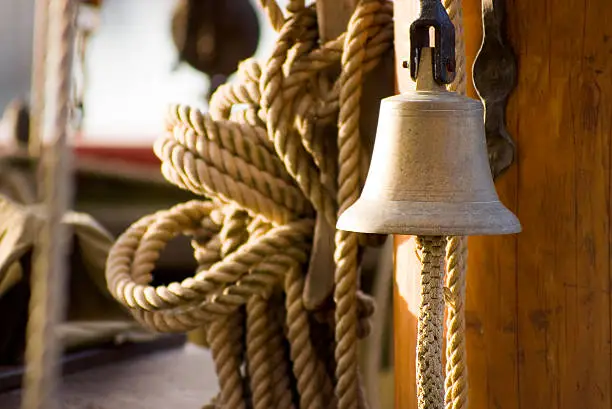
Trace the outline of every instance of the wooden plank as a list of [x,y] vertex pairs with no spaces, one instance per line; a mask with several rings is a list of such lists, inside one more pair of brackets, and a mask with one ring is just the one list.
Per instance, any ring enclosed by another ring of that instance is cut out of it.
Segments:
[[[516,315],[517,301],[517,242],[519,235],[502,236],[470,237],[468,241],[469,252],[466,297],[466,328],[470,407],[482,409],[515,409],[519,407],[518,384],[517,319]],[[479,44],[473,38],[476,27],[482,27],[480,1],[464,1],[464,23],[468,34],[473,33],[471,39],[466,42],[466,55],[470,65],[478,51]],[[517,165],[515,162],[496,183],[496,189],[501,201],[516,214],[517,210]],[[513,138],[518,132],[517,117],[509,117],[506,122],[508,131]],[[473,82],[468,81],[468,95],[475,97]],[[512,110],[516,103],[516,99],[510,99],[508,110]],[[482,33],[481,29],[477,35],[480,39]]]
[[[519,240],[519,296],[518,300],[520,405],[536,407],[543,405],[562,408],[582,407],[595,408],[610,407],[610,365],[601,366],[601,356],[610,356],[609,265],[609,125],[610,105],[600,107],[601,95],[610,91],[610,67],[606,63],[604,36],[611,34],[606,22],[612,15],[604,1],[593,1],[586,8],[584,2],[568,1],[562,3],[547,1],[538,3],[519,1],[515,18],[521,20],[518,106],[521,152],[518,186],[519,216],[527,228]],[[597,63],[605,77],[596,77],[592,66]]]
[[[414,237],[409,236],[394,236],[394,291],[393,310],[394,360],[395,408],[410,409],[417,409],[416,386],[416,353],[417,321],[420,298],[420,292],[419,263],[416,257]],[[410,49],[409,33],[410,25],[418,15],[419,7],[418,2],[406,0],[402,0],[394,2],[394,35],[396,83],[399,93],[414,90],[415,84],[411,79],[409,69],[403,67],[403,61],[409,61]]]
[[395,401],[395,408],[408,409],[417,409],[416,384],[416,347],[417,321],[420,297],[420,274],[419,263],[416,258],[414,236],[395,236],[394,283],[394,291],[393,310],[394,318],[393,322],[394,344]]
[[419,11],[419,4],[417,1],[403,0],[396,0],[394,3],[394,35],[395,41],[394,45],[395,49],[395,62],[397,85],[399,93],[415,89],[415,85],[410,76],[409,69],[403,67],[403,61],[409,61],[410,53],[410,44],[409,31],[411,23],[417,18]]
[[517,212],[525,231],[515,238],[471,238],[468,286],[468,351],[470,368],[470,399],[472,407],[503,409],[528,408],[610,408],[610,343],[610,144],[612,103],[604,97],[612,92],[612,64],[609,57],[612,52],[612,27],[606,23],[612,16],[612,11],[604,0],[588,2],[569,0],[563,2],[518,0],[508,0],[508,36],[518,57],[518,86],[510,100],[508,108],[508,128],[518,143],[518,161],[496,186],[503,202]]
[[[516,236],[501,236],[499,237],[470,237],[468,242],[469,254],[467,282],[466,327],[470,407],[476,408],[507,409],[518,409],[517,347],[516,291]],[[502,202],[514,211],[516,170],[511,168],[497,185]]]
[[[610,256],[612,201],[610,195],[612,104],[605,96],[612,94],[612,24],[612,11],[605,0],[555,2],[551,1],[508,0],[508,33],[510,42],[518,56],[518,86],[508,104],[508,129],[517,142],[518,160],[496,185],[502,201],[519,216],[525,231],[516,237],[474,237],[469,240],[470,255],[467,292],[468,360],[470,379],[470,406],[476,408],[507,409],[552,407],[557,408],[607,408],[611,407]],[[466,23],[476,16],[469,1],[464,3]],[[403,332],[402,346],[411,335]],[[411,347],[401,347],[405,354],[411,354]],[[404,32],[402,19],[395,28]],[[396,304],[396,314],[402,312]],[[408,316],[403,324],[411,323]]]
[[320,35],[322,41],[327,41],[336,38],[345,31],[351,15],[357,4],[357,0],[317,0],[316,5],[317,9]]

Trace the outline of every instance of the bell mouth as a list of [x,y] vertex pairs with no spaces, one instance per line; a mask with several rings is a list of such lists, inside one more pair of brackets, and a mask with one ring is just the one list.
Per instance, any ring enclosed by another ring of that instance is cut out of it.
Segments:
[[481,202],[425,202],[383,201],[369,200],[360,198],[339,217],[336,227],[341,230],[364,233],[417,235],[452,236],[485,235],[500,235],[517,233],[521,232],[521,225],[516,216],[511,212],[499,201]]

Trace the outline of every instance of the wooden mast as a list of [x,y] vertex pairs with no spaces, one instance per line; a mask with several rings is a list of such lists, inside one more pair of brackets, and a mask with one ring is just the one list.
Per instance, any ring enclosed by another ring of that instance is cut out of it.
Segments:
[[[612,98],[612,24],[612,10],[606,0],[580,1],[555,1],[507,0],[507,38],[518,59],[518,83],[510,98],[507,110],[507,127],[517,145],[517,156],[513,165],[496,183],[500,199],[520,218],[524,231],[517,236],[473,237],[469,239],[469,266],[467,288],[467,339],[469,374],[469,406],[476,409],[578,408],[609,409],[612,402],[611,338],[611,278],[610,257],[612,201],[611,194]],[[397,239],[399,273],[396,277],[396,409],[416,409],[414,394],[414,341],[416,334],[414,314],[418,292],[414,275],[410,270],[410,238]],[[480,1],[464,0],[464,22],[469,68],[480,43]],[[415,16],[416,0],[396,0],[396,51],[399,59],[405,54],[407,27]],[[409,73],[397,68],[400,91],[409,83]]]
[[507,109],[508,128],[518,147],[518,160],[499,181],[497,188],[502,199],[520,218],[525,230],[517,237],[475,238],[470,242],[470,269],[468,280],[468,340],[472,407],[508,409],[531,408],[610,408],[612,403],[611,350],[610,242],[611,238],[610,176],[612,169],[610,158],[612,105],[612,25],[612,10],[607,0],[577,1],[551,1],[507,0],[508,39],[518,58],[518,82]]

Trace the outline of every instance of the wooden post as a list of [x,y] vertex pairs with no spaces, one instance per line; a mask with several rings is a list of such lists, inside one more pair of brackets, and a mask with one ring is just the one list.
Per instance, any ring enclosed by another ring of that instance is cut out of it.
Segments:
[[534,408],[610,408],[612,403],[610,283],[611,201],[610,176],[612,169],[610,158],[612,142],[612,59],[612,10],[607,0],[593,0],[586,3],[570,0],[554,1],[507,0],[508,39],[518,58],[518,82],[507,109],[508,130],[516,141],[518,159],[497,184],[500,197],[520,218],[525,231],[515,237],[471,238],[468,285],[468,344],[471,407],[505,409]]
[[320,39],[324,42],[335,38],[345,31],[349,20],[357,4],[357,0],[317,0],[316,3],[319,27]]
[[[501,201],[518,215],[524,230],[517,236],[470,237],[467,291],[467,335],[470,409],[574,408],[607,409],[612,405],[611,338],[611,275],[610,256],[612,201],[611,193],[612,99],[612,24],[612,10],[606,0],[595,0],[586,3],[575,0],[554,1],[507,0],[507,36],[518,60],[518,83],[510,98],[507,111],[507,127],[517,146],[517,158],[506,174],[500,177],[496,185]],[[410,366],[416,332],[413,315],[418,290],[409,267],[413,252],[409,238],[396,238],[396,372],[396,409],[411,409],[416,407],[412,386],[415,377]],[[479,1],[464,0],[464,18],[469,67],[479,42]],[[406,12],[416,1],[396,0],[396,48],[401,48],[407,22],[412,16]],[[400,90],[407,74],[398,69]]]

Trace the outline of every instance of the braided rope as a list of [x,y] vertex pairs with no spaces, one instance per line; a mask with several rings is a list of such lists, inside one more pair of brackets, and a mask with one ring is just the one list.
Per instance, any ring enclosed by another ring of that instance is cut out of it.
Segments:
[[[440,326],[438,314],[431,315],[429,311],[420,310],[417,359],[417,388],[419,408],[440,407],[444,406],[448,409],[465,409],[467,405],[467,364],[465,338],[465,292],[467,245],[464,237],[447,237],[446,258],[446,273],[448,314],[447,315],[446,373],[444,385],[444,391],[440,392],[441,372],[437,367],[439,356],[437,344],[441,335],[436,333],[434,347],[432,341],[423,338]],[[466,90],[465,43],[464,45],[461,0],[445,0],[443,3],[455,27],[456,33],[456,61],[457,71],[455,81],[447,86],[448,90],[465,94]],[[427,266],[423,265],[422,280],[430,280],[431,271],[424,271]],[[423,241],[420,246],[431,247],[431,243]],[[430,252],[434,250],[421,248],[420,251]],[[435,248],[436,252],[439,246],[436,241]],[[444,400],[440,398],[442,392]],[[427,366],[433,364],[434,368]],[[427,302],[423,300],[423,306]],[[418,356],[423,353],[423,357]]]
[[419,409],[444,409],[444,378],[442,362],[442,355],[444,311],[443,271],[442,264],[444,247],[442,238],[431,236],[418,236],[416,240],[417,252],[421,265],[421,302],[419,307],[417,347],[417,396]]

